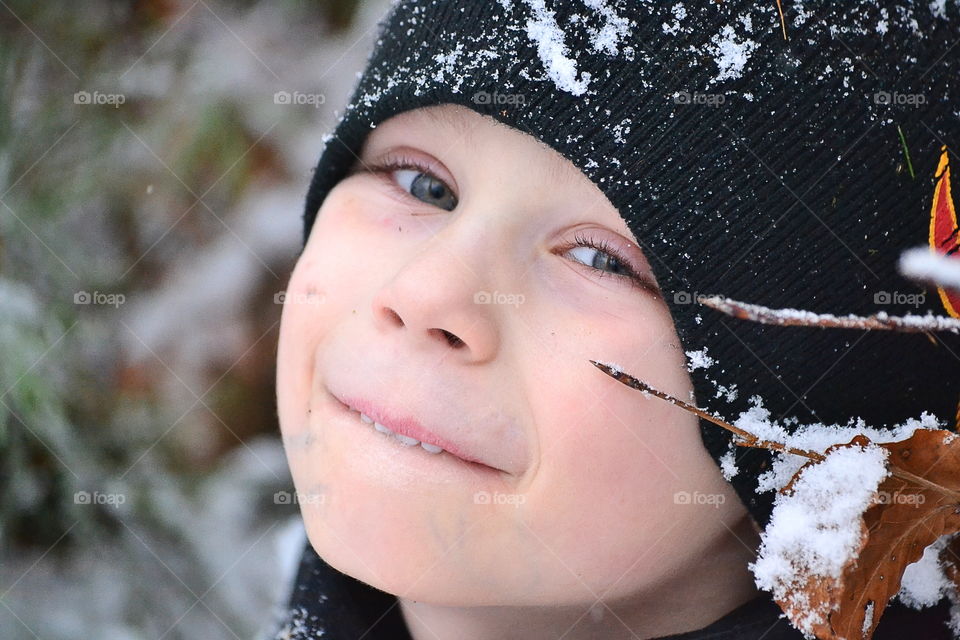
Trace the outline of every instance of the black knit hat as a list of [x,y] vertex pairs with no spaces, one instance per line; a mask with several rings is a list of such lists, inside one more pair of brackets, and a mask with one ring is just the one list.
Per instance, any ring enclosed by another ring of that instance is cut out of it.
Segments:
[[[954,2],[858,1],[854,2],[784,1],[782,22],[776,2],[710,1],[696,3],[631,0],[498,0],[400,0],[382,23],[380,37],[352,98],[323,151],[305,203],[304,243],[324,197],[351,167],[370,129],[399,112],[442,103],[459,104],[537,137],[579,167],[621,212],[651,263],[685,351],[704,351],[717,364],[691,370],[697,404],[731,420],[750,406],[749,397],[759,395],[775,419],[844,424],[856,416],[879,428],[930,412],[952,428],[960,399],[960,335],[770,326],[734,319],[696,303],[699,295],[716,294],[763,305],[834,313],[947,314],[938,293],[902,278],[895,269],[902,249],[927,244],[937,167],[960,143],[960,5]],[[755,493],[757,477],[771,460],[767,450],[738,448],[733,486],[761,527],[768,523],[774,492]],[[703,443],[717,462],[729,449],[729,433],[701,420]]]

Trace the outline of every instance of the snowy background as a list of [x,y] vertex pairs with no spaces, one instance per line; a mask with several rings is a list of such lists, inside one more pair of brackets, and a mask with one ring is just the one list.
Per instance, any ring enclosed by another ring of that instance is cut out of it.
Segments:
[[82,3],[0,0],[0,639],[259,638],[267,629],[288,588],[304,539],[277,431],[273,372],[282,292],[300,245],[301,204],[326,131],[331,130],[370,48],[388,0],[242,0],[99,0]]

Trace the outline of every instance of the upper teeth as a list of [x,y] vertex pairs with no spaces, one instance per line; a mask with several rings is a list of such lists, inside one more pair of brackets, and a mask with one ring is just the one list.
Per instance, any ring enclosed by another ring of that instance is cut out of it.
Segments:
[[411,437],[400,434],[394,432],[380,423],[375,421],[365,414],[360,413],[360,417],[361,421],[367,424],[373,424],[376,430],[392,436],[403,444],[410,446],[419,444],[423,449],[431,453],[438,454],[444,450],[440,447],[425,442],[421,442]]

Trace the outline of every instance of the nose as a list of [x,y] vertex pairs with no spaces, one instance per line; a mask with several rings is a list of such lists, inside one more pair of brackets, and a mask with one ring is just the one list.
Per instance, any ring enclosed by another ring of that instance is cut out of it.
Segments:
[[414,348],[431,349],[441,352],[444,357],[455,355],[458,359],[472,363],[488,361],[495,356],[498,346],[498,330],[493,305],[480,303],[483,299],[474,267],[449,247],[442,247],[435,236],[433,241],[396,271],[391,279],[377,292],[372,301],[372,311],[376,328],[380,332],[405,332],[404,338],[415,342]]

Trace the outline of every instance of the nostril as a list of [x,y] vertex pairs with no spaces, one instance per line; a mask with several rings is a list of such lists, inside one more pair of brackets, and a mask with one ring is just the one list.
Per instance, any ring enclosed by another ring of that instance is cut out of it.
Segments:
[[447,339],[449,344],[453,347],[459,347],[464,344],[460,338],[446,330],[440,330]]
[[394,324],[399,327],[404,326],[404,322],[398,313],[394,310],[390,308],[384,308],[384,315]]

